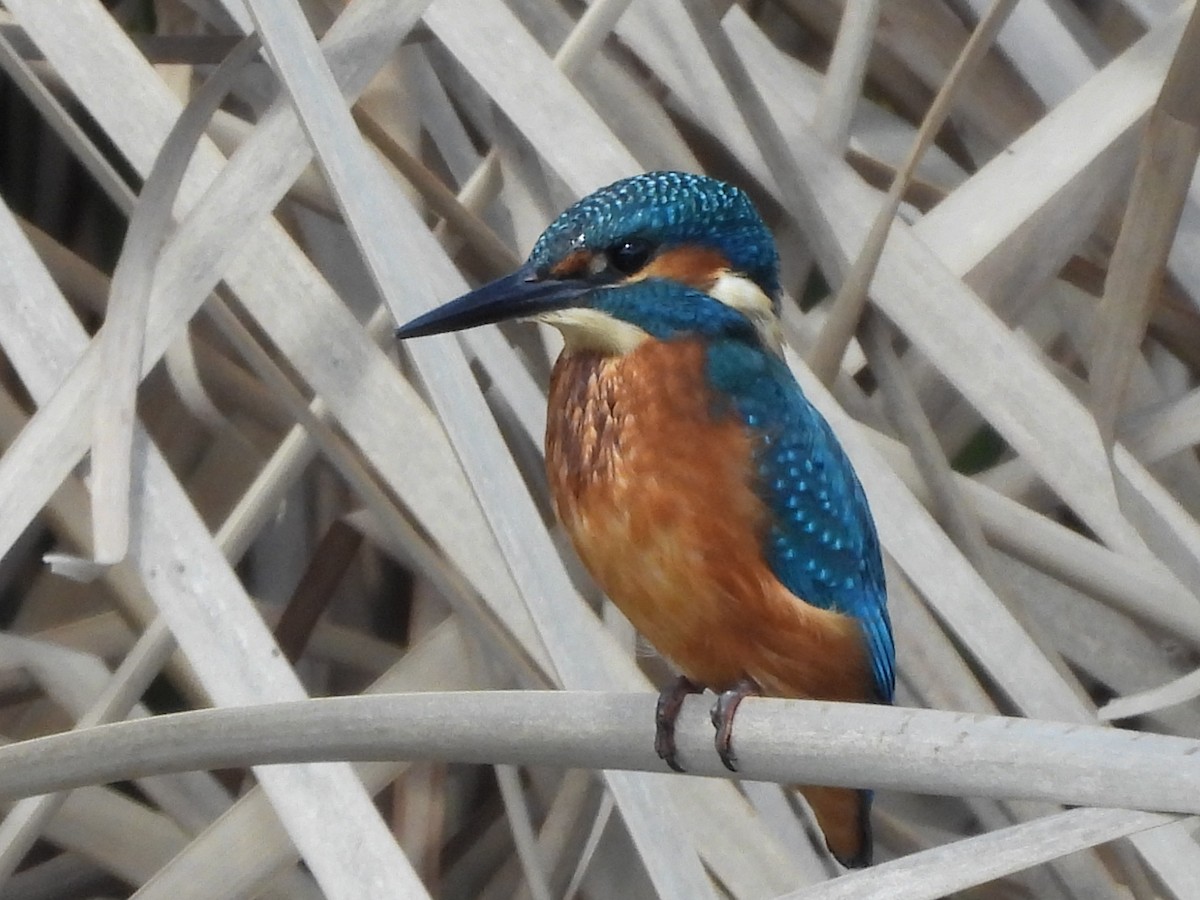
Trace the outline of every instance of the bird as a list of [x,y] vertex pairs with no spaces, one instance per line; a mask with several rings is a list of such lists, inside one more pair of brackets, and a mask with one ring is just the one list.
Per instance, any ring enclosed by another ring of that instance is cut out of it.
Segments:
[[[701,174],[665,171],[637,174],[595,191],[561,213],[538,238],[526,262],[515,271],[398,327],[397,338],[408,339],[516,319],[547,323],[562,332],[563,346],[551,372],[544,463],[557,514],[585,568],[633,625],[681,674],[659,694],[654,747],[670,768],[682,771],[675,748],[675,720],[687,695],[711,689],[718,698],[712,710],[717,750],[728,769],[737,770],[732,727],[736,707],[746,695],[890,704],[894,694],[895,654],[879,540],[864,489],[830,425],[807,399],[784,358],[779,315],[782,298],[776,242],[747,193],[733,185]],[[799,785],[835,859],[849,868],[871,864],[870,790]]]

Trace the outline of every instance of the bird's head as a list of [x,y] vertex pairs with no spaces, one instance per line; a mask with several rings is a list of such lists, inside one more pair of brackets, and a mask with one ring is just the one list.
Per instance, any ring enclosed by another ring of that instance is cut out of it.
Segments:
[[557,326],[563,334],[568,348],[589,348],[611,353],[625,353],[647,338],[742,336],[778,351],[778,258],[773,238],[746,194],[738,188],[704,176],[678,172],[654,172],[631,177],[594,192],[564,211],[538,239],[526,263],[516,272],[460,297],[402,326],[396,333],[400,339],[450,331],[511,319],[533,319]]

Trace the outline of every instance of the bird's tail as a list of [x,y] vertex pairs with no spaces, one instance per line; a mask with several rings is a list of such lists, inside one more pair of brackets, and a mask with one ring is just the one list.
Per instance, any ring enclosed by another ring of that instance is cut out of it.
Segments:
[[872,791],[822,786],[796,786],[813,810],[816,819],[824,834],[828,848],[836,859],[843,865],[850,868],[860,868],[870,865],[872,857],[872,838],[870,822]]

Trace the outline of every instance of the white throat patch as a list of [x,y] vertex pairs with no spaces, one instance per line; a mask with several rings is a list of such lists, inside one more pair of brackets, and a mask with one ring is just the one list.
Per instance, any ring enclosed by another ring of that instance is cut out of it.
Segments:
[[647,332],[633,324],[617,319],[601,311],[587,308],[568,308],[539,315],[534,320],[556,327],[563,336],[566,351],[592,350],[611,355],[622,356],[632,351],[650,336]]

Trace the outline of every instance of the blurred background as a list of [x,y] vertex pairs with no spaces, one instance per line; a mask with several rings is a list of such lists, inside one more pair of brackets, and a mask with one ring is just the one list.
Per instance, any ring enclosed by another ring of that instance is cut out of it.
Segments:
[[[899,658],[898,705],[1094,724],[1200,739],[1200,463],[1200,287],[1197,81],[1200,39],[1190,4],[1166,0],[592,0],[255,0],[0,0],[0,510],[0,732],[7,743],[127,716],[360,692],[527,688],[655,690],[670,674],[587,578],[554,520],[540,465],[545,390],[558,336],[526,324],[464,334],[444,370],[474,377],[472,403],[391,340],[393,296],[410,316],[517,266],[553,215],[591,190],[634,172],[665,168],[703,172],[745,187],[776,234],[784,272],[784,330],[803,385],[843,438],[865,481],[884,542]],[[0,829],[0,898],[427,896],[452,898],[689,896],[689,876],[717,897],[825,896],[836,870],[797,798],[774,786],[672,779],[641,806],[629,789],[564,761],[557,769],[422,763],[373,767],[360,788],[329,777],[338,809],[300,777],[246,768],[93,787],[10,810]],[[970,846],[941,863],[916,854],[1062,811],[1056,804],[879,792],[875,821],[878,860],[913,856],[908,881],[835,896],[1199,897],[1200,848],[1185,823],[1095,847],[1105,836],[1071,831],[1058,851],[1027,844],[1001,874]],[[292,99],[302,84],[278,79],[275,44],[234,70],[199,143],[167,135],[242,37],[262,22],[303,23],[320,41],[358,130],[296,125]],[[355,202],[325,175],[334,159],[369,161],[351,175],[395,212],[389,222],[355,220]],[[404,852],[365,864],[345,849],[372,813]],[[361,249],[372,244],[394,250],[405,279],[382,285]],[[562,660],[594,655],[599,681],[572,680]],[[408,867],[414,879],[373,894],[370,878]],[[877,258],[864,249],[875,221],[892,224]],[[157,159],[180,173],[142,191]],[[131,215],[161,224],[127,242]]]

